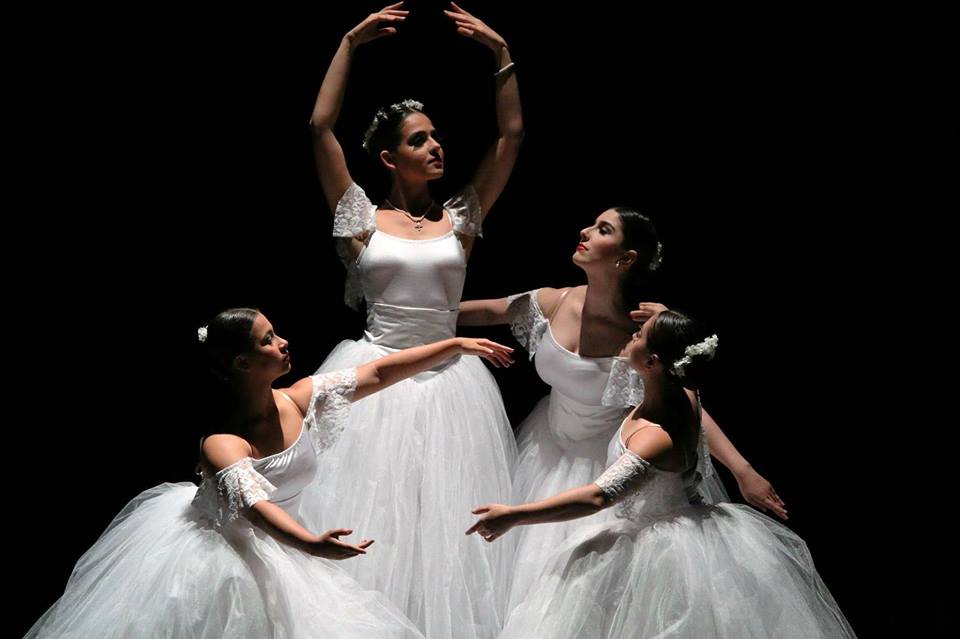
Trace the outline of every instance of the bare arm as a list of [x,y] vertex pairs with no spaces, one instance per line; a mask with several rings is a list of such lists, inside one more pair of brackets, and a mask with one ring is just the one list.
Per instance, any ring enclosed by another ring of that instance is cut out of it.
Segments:
[[[496,77],[496,105],[498,128],[498,138],[484,156],[471,182],[476,190],[479,197],[483,219],[500,196],[511,174],[517,158],[524,131],[519,91],[516,75],[511,68]],[[509,50],[504,39],[483,22],[454,3],[450,3],[453,9],[444,12],[456,25],[459,33],[482,43],[493,52],[496,71],[503,69],[512,63]]]
[[[459,307],[458,325],[465,326],[484,326],[506,324],[511,323],[514,319],[507,303],[507,297],[490,299],[462,301]],[[559,289],[544,287],[537,290],[537,302],[544,315],[548,317],[552,315],[559,300],[560,295],[564,289]]]
[[[513,349],[485,339],[456,337],[434,343],[402,350],[357,367],[357,387],[352,397],[352,401],[356,401],[409,377],[429,369],[458,354],[474,355],[486,358],[499,366],[507,366],[512,363],[511,353]],[[313,381],[311,377],[304,377],[288,388],[282,390],[296,403],[302,414],[307,414],[313,391]]]
[[458,325],[463,326],[490,326],[510,323],[512,319],[508,311],[507,298],[461,301],[459,308]]
[[[380,11],[371,14],[344,36],[329,66],[318,94],[310,120],[310,124],[313,135],[315,160],[321,185],[331,212],[335,212],[337,204],[353,180],[348,170],[342,148],[333,132],[342,105],[354,50],[363,43],[396,33],[396,25],[402,24],[409,12],[400,10],[401,2],[386,7]],[[390,27],[380,28],[383,23],[390,23]]]
[[749,462],[743,457],[714,420],[704,408],[702,412],[701,426],[704,430],[711,455],[717,459],[735,475],[742,473],[751,468]]
[[366,549],[372,544],[374,540],[364,539],[357,545],[348,544],[339,540],[340,536],[352,534],[352,529],[339,528],[331,529],[320,535],[313,534],[302,526],[284,510],[269,500],[260,500],[251,507],[250,519],[276,536],[310,554],[332,559],[344,559],[366,553]]
[[501,365],[507,366],[512,362],[509,353],[514,350],[486,339],[464,338],[460,337],[399,351],[359,367],[357,371],[358,385],[353,397],[354,401],[383,389],[397,382],[429,369],[458,354],[478,355]]
[[744,499],[754,507],[764,512],[770,510],[783,520],[787,520],[788,516],[785,504],[777,494],[770,482],[760,475],[735,447],[716,422],[706,411],[702,409],[702,419],[701,424],[712,456],[719,460],[734,475]]
[[[474,510],[473,514],[481,515],[478,521],[466,531],[466,535],[476,532],[491,542],[515,526],[564,521],[588,516],[608,507],[612,504],[596,482],[560,493],[552,497],[535,502],[513,506],[494,504],[482,506]],[[631,439],[629,449],[644,460],[654,460],[672,448],[672,439],[660,428],[648,427]]]
[[[363,540],[360,544],[352,545],[341,542],[337,537],[353,532],[345,529],[333,529],[321,535],[315,535],[306,529],[284,510],[267,499],[259,499],[244,513],[250,520],[278,538],[311,554],[332,559],[342,559],[365,553],[365,548],[372,544],[372,540]],[[218,434],[205,439],[201,450],[202,462],[208,469],[216,473],[250,456],[252,451],[250,445],[243,439],[234,435]]]

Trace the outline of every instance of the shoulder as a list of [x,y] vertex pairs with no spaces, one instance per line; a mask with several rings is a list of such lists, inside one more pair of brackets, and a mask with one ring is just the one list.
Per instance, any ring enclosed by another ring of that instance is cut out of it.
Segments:
[[252,455],[252,448],[246,440],[238,436],[230,434],[214,434],[205,438],[201,447],[202,462],[213,472],[217,472],[243,459]]
[[537,294],[537,302],[544,315],[548,317],[552,316],[563,299],[570,294],[577,295],[582,295],[586,287],[576,287],[556,288],[546,287],[538,289]]
[[669,434],[658,424],[640,418],[630,433],[623,438],[627,441],[627,449],[648,461],[652,461],[659,456],[673,448],[673,441]]

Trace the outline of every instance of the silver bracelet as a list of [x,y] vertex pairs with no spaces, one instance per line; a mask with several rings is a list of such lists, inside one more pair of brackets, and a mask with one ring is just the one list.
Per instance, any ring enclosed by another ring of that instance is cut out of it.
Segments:
[[506,65],[498,71],[494,73],[494,77],[497,78],[506,73],[514,67],[515,63],[511,61],[511,62]]

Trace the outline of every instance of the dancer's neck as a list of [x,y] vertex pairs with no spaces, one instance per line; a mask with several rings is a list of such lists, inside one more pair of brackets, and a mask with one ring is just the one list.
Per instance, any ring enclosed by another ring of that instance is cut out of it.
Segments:
[[426,182],[418,183],[403,183],[398,180],[394,180],[393,184],[388,196],[389,202],[395,206],[399,207],[412,215],[417,216],[427,213],[433,201]]
[[616,272],[588,274],[588,280],[583,309],[583,316],[587,317],[607,320],[617,324],[623,323],[625,317],[629,317],[629,310],[625,304]]

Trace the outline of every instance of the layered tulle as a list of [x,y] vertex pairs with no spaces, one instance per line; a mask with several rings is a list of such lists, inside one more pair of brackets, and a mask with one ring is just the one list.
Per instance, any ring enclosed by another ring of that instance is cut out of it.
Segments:
[[[217,639],[236,637],[245,639],[339,637],[415,638],[421,636],[411,623],[380,594],[365,590],[340,569],[341,564],[309,555],[281,541],[242,518],[220,529],[191,503],[198,488],[190,483],[167,484],[147,490],[136,497],[118,514],[98,540],[79,560],[60,599],[36,622],[26,637]],[[347,561],[362,561],[368,557],[357,557]]]
[[[326,454],[317,481],[302,494],[301,514],[313,528],[350,527],[359,535],[375,539],[375,553],[343,567],[363,585],[383,592],[431,638],[495,638],[502,626],[513,561],[513,543],[489,545],[475,535],[463,535],[472,522],[471,509],[487,502],[511,502],[511,477],[517,446],[495,382],[478,357],[459,357],[434,370],[400,382],[353,404],[348,422],[338,442]],[[341,342],[322,365],[321,372],[360,365],[390,352],[363,340]]]

